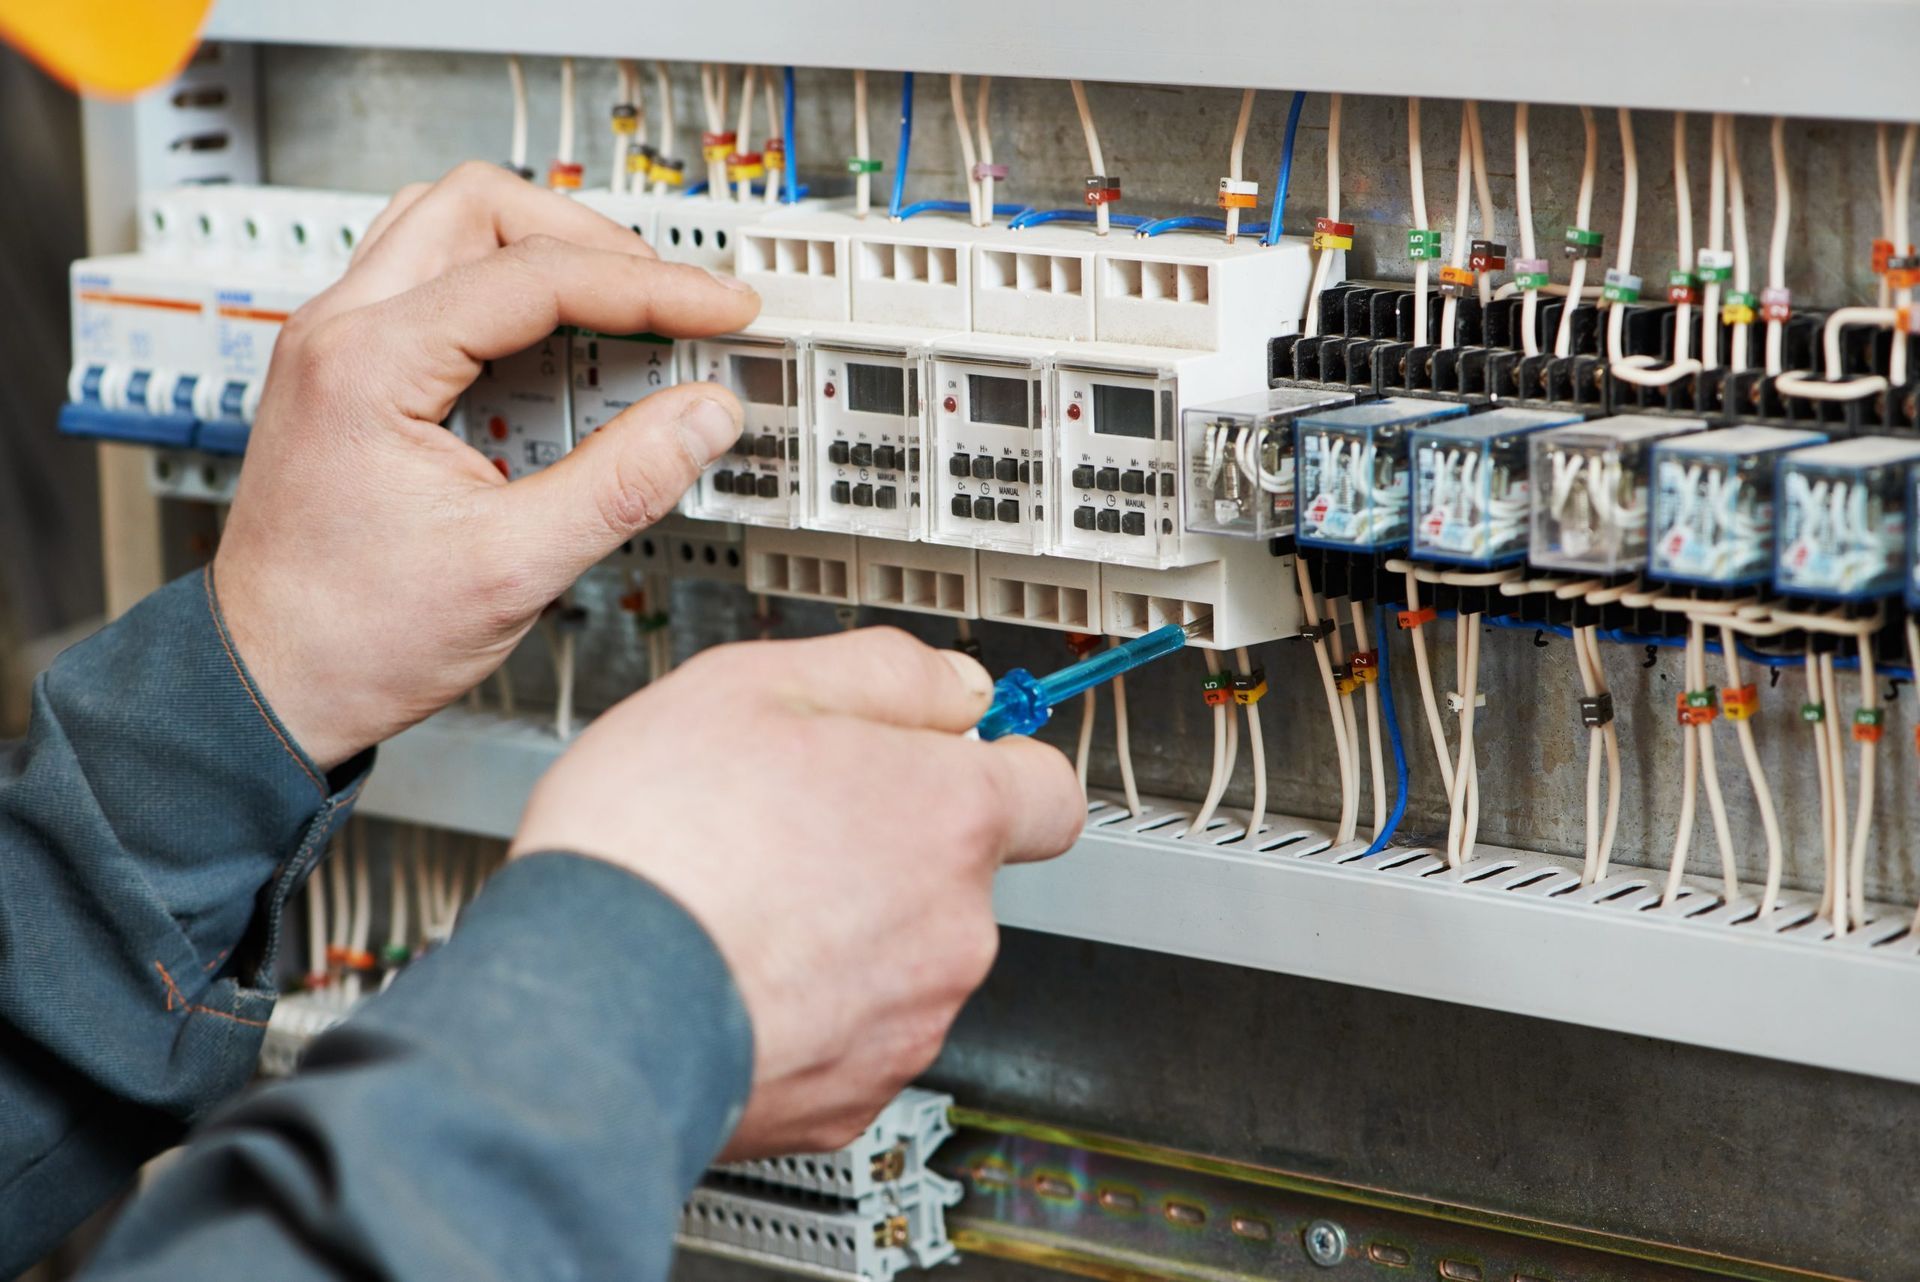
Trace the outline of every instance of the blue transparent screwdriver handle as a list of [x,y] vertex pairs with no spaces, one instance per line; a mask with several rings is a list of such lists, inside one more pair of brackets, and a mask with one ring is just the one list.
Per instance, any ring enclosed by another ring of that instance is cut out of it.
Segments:
[[975,728],[980,740],[992,740],[1011,735],[1031,735],[1049,720],[1053,707],[1132,669],[1182,648],[1190,637],[1187,628],[1171,624],[1098,653],[1085,660],[1039,678],[1024,669],[1013,669],[996,682],[994,702]]

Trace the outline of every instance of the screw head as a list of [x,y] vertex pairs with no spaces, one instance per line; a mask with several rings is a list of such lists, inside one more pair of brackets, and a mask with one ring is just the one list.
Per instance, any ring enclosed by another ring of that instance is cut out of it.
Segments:
[[1322,1267],[1332,1267],[1342,1263],[1346,1253],[1347,1239],[1343,1228],[1333,1221],[1322,1219],[1311,1222],[1303,1232],[1303,1245],[1310,1262]]

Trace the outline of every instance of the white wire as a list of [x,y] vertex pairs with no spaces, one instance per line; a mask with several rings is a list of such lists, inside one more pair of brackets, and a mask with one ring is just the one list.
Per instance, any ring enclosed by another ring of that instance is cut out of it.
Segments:
[[[1785,254],[1791,214],[1791,181],[1786,166],[1784,142],[1784,117],[1775,117],[1771,132],[1771,147],[1775,192],[1774,218],[1768,260],[1769,288],[1782,290],[1785,286]],[[1777,376],[1782,370],[1783,323],[1770,320],[1767,324],[1766,349],[1766,373]]]
[[[1814,739],[1816,769],[1820,799],[1820,822],[1824,887],[1819,916],[1830,916],[1837,932],[1844,932],[1844,913],[1836,913],[1833,907],[1845,897],[1838,885],[1835,875],[1833,832],[1833,801],[1831,765],[1826,749],[1826,735],[1824,725],[1816,720],[1806,724]],[[1809,705],[1821,706],[1823,698],[1818,664],[1813,642],[1810,637],[1805,644],[1803,667]]]
[[[1717,113],[1711,117],[1710,152],[1709,213],[1707,235],[1708,248],[1717,253],[1725,248],[1727,213],[1727,166],[1726,149],[1727,117],[1724,113]],[[1720,346],[1718,332],[1722,288],[1718,280],[1704,284],[1702,311],[1702,342],[1700,358],[1703,369],[1717,369],[1720,362]]]
[[967,190],[970,223],[975,226],[983,225],[980,207],[981,197],[980,184],[975,174],[978,157],[967,114],[963,78],[959,73],[949,75],[950,101],[959,143],[964,182]]
[[1844,763],[1845,759],[1840,730],[1840,706],[1832,653],[1820,655],[1820,677],[1827,714],[1819,726],[1824,730],[1833,783],[1834,801],[1834,823],[1835,909],[1836,933],[1845,933],[1850,915],[1848,910],[1849,882],[1848,867],[1849,807]]
[[[1202,807],[1196,814],[1188,830],[1189,835],[1203,836],[1211,822],[1225,790],[1231,767],[1228,763],[1227,740],[1232,723],[1227,705],[1215,705],[1212,709],[1214,730],[1212,768],[1208,789]],[[1221,669],[1217,651],[1209,649],[1203,652],[1203,658],[1209,675],[1217,675]]]
[[[327,972],[327,947],[330,937],[328,920],[327,877],[321,869],[317,868],[309,873],[304,892],[307,904],[308,956],[308,975],[310,980],[325,976]],[[338,841],[330,853],[331,858],[338,859]]]
[[[1345,722],[1341,712],[1341,698],[1334,682],[1326,640],[1317,636],[1314,642],[1315,656],[1320,672],[1334,737],[1341,782],[1341,814],[1344,821],[1355,786],[1355,760],[1352,745],[1346,735]],[[1304,617],[1309,626],[1318,628],[1320,615],[1305,562],[1295,559],[1295,567],[1302,597]]]
[[[1327,167],[1328,219],[1338,221],[1340,205],[1340,158],[1342,94],[1331,94],[1327,149]],[[1307,338],[1318,335],[1320,320],[1320,295],[1325,286],[1333,254],[1341,251],[1322,249],[1315,251],[1315,262],[1303,332]]]
[[[1738,148],[1737,118],[1730,115],[1725,118],[1723,137],[1726,153],[1730,227],[1734,254],[1734,292],[1751,293],[1751,270],[1743,171]],[[1748,339],[1751,325],[1739,322],[1732,327],[1729,368],[1736,372],[1745,370],[1750,358]]]
[[[1410,180],[1410,202],[1413,227],[1422,229],[1429,226],[1425,193],[1421,133],[1421,99],[1411,96],[1408,100],[1408,145]],[[1414,263],[1413,312],[1413,344],[1419,346],[1428,343],[1428,298],[1429,260],[1422,259]]]
[[[609,191],[616,195],[624,194],[627,184],[627,166],[630,144],[625,136],[616,135],[611,153],[611,164],[609,176]],[[633,106],[636,93],[636,75],[633,62],[621,59],[617,64],[617,102],[622,105]]]
[[[1522,102],[1515,106],[1514,121],[1517,214],[1519,229],[1520,258],[1536,259],[1536,238],[1531,187],[1530,158],[1530,104]],[[1522,340],[1524,353],[1529,356],[1539,355],[1536,318],[1538,291],[1530,290],[1524,293],[1522,308]]]
[[[1267,762],[1264,743],[1264,734],[1257,701],[1244,704],[1247,723],[1247,734],[1253,774],[1253,799],[1246,832],[1241,841],[1254,842],[1264,827],[1267,803]],[[1249,652],[1245,646],[1235,650],[1239,676],[1250,678],[1252,670]]]
[[[871,128],[869,115],[867,73],[863,68],[853,71],[854,89],[853,107],[855,131],[855,154],[861,161],[869,158],[871,150]],[[856,177],[856,216],[864,219],[869,215],[871,204],[871,174],[863,170]]]
[[[769,133],[780,138],[782,152],[789,145],[784,133],[780,108],[775,86],[776,77],[772,68],[766,68],[760,78],[764,96]],[[770,206],[778,204],[784,173],[784,165],[771,163],[772,156],[763,157],[766,162],[763,186],[763,203]]]
[[982,175],[980,182],[980,209],[978,225],[984,226],[991,225],[994,220],[995,192],[995,179],[993,175],[994,155],[990,125],[990,111],[992,76],[980,76],[976,93],[976,126]]
[[[757,65],[749,64],[743,69],[741,86],[740,109],[736,131],[735,152],[744,155],[751,150],[751,136],[756,87],[759,74]],[[742,179],[734,188],[735,199],[740,202],[747,202],[751,196],[751,179]]]
[[[1910,226],[1910,194],[1916,146],[1920,139],[1920,124],[1909,124],[1904,132],[1895,176],[1894,199],[1891,217],[1897,254],[1908,253]],[[1889,377],[1893,386],[1904,386],[1907,380],[1909,353],[1909,337],[1905,326],[1895,330],[1889,365]],[[1911,309],[1914,292],[1910,287],[1899,291],[1895,300],[1900,307]]]
[[510,152],[510,161],[516,171],[525,172],[527,168],[528,146],[528,94],[523,66],[519,55],[507,55],[507,66],[512,96],[513,113]]
[[[1748,776],[1760,812],[1767,848],[1767,868],[1759,912],[1763,919],[1776,907],[1783,867],[1783,844],[1774,797],[1758,754],[1755,733],[1750,720],[1741,719],[1734,722]],[[1721,627],[1721,642],[1728,689],[1739,690],[1743,684],[1735,633],[1731,628]]]
[[1474,740],[1475,705],[1478,699],[1479,649],[1479,614],[1462,612],[1456,620],[1456,676],[1461,705],[1458,715],[1459,752],[1455,764],[1449,803],[1447,858],[1451,866],[1458,867],[1471,859],[1478,816],[1477,764]]
[[[1468,248],[1467,230],[1472,192],[1472,166],[1471,129],[1464,105],[1460,122],[1457,155],[1456,203],[1450,235],[1449,265],[1454,268],[1465,267]],[[1443,301],[1439,348],[1446,349],[1453,347],[1459,300],[1450,294]]]
[[[1230,150],[1229,179],[1238,183],[1243,177],[1245,147],[1251,114],[1256,94],[1254,89],[1247,88],[1243,92]],[[1226,210],[1226,223],[1225,240],[1230,244],[1237,240],[1241,210],[1237,207]]]
[[[1468,100],[1465,104],[1465,114],[1471,139],[1473,175],[1476,189],[1479,214],[1479,227],[1481,238],[1491,241],[1497,240],[1495,215],[1478,101]],[[1477,276],[1479,298],[1483,308],[1491,302],[1492,294],[1491,273],[1482,271]]]
[[[1588,757],[1585,800],[1584,854],[1582,885],[1593,885],[1597,878],[1600,835],[1601,727],[1592,725],[1589,729]],[[1597,680],[1587,652],[1587,628],[1574,629],[1572,638],[1577,666],[1585,696],[1593,700],[1599,693]]]
[[[1130,725],[1125,678],[1121,675],[1114,678],[1111,684],[1115,718],[1115,744],[1124,795],[1130,815],[1137,816],[1143,812],[1136,780],[1130,742]],[[1119,638],[1111,638],[1109,646],[1119,646]]]
[[[1080,80],[1070,80],[1070,85],[1089,155],[1092,174],[1104,176],[1106,172],[1104,156],[1084,86]],[[1105,202],[1096,206],[1096,233],[1101,236],[1107,235],[1110,227],[1109,207]]]
[[[1591,217],[1597,159],[1597,126],[1591,108],[1581,106],[1585,137],[1584,157],[1576,205],[1575,227],[1587,228]],[[1556,337],[1555,357],[1564,358],[1571,354],[1572,327],[1573,315],[1585,284],[1587,258],[1583,256],[1573,260],[1568,289],[1569,302],[1562,310]]]
[[[664,62],[656,61],[654,65],[658,94],[660,101],[660,152],[667,158],[678,159],[672,87],[670,74]],[[672,187],[664,177],[655,182],[655,194],[665,195]]]
[[[1453,779],[1452,755],[1446,740],[1433,678],[1424,624],[1409,629],[1427,725],[1446,794],[1451,794]],[[1406,570],[1406,592],[1409,612],[1416,613],[1420,610],[1419,581],[1413,569]]]
[[[1894,253],[1905,252],[1896,236],[1893,213],[1896,189],[1891,169],[1888,136],[1888,125],[1883,122],[1876,125],[1875,137],[1877,178],[1879,187],[1881,207],[1881,236],[1895,247]],[[1890,285],[1883,274],[1879,280],[1878,301],[1880,306],[1887,306],[1891,304]]]
[[557,158],[561,164],[574,164],[576,123],[575,112],[574,64],[572,57],[562,57],[560,71],[560,117]]
[[1088,789],[1089,768],[1092,744],[1097,718],[1097,702],[1094,689],[1089,689],[1084,693],[1081,703],[1081,717],[1075,759],[1076,774],[1084,796]]
[[[1387,811],[1382,739],[1380,733],[1380,697],[1377,679],[1365,683],[1373,813],[1372,835],[1376,841],[1385,830]],[[1364,652],[1373,651],[1373,644],[1364,606],[1358,601],[1352,601],[1351,608],[1357,650]],[[1257,808],[1264,813],[1264,785]],[[1255,719],[1251,705],[1249,710],[1250,726]]]
[[[702,92],[707,134],[718,135],[725,130],[726,105],[725,96],[728,83],[726,69],[709,63],[701,63]],[[708,197],[710,201],[721,202],[732,200],[732,190],[726,178],[724,159],[705,159],[708,176]],[[704,155],[706,145],[703,138],[702,147]]]
[[[1344,808],[1337,835],[1340,844],[1352,840],[1357,828],[1359,797],[1359,734],[1353,694],[1349,691],[1340,694],[1341,719],[1346,740],[1350,747],[1354,787],[1343,795]],[[1326,597],[1327,619],[1334,626],[1329,638],[1331,659],[1335,666],[1346,666],[1348,661],[1339,624],[1340,617],[1339,598]]]
[[[1861,738],[1858,753],[1860,788],[1851,845],[1848,884],[1852,916],[1856,928],[1864,929],[1867,924],[1865,892],[1867,847],[1871,832],[1875,793],[1877,761],[1877,744],[1870,738]],[[1861,709],[1878,708],[1872,639],[1863,637],[1859,640],[1859,679],[1860,705]]]
[[[397,950],[406,946],[409,926],[407,860],[402,854],[402,844],[396,838],[391,847],[389,893],[387,924],[387,945],[390,950]],[[408,848],[417,852],[424,829],[417,826],[409,830]]]
[[[1696,744],[1699,727],[1690,722],[1682,725],[1683,784],[1682,801],[1677,823],[1668,873],[1661,901],[1663,906],[1673,903],[1681,887],[1697,815],[1698,759]],[[1691,679],[1693,642],[1688,640],[1685,673]]]
[[[1701,773],[1706,789],[1709,812],[1721,860],[1725,897],[1730,902],[1738,897],[1739,887],[1737,865],[1722,791],[1719,780],[1712,727],[1709,723],[1701,727],[1696,742],[1701,758]],[[1705,624],[1696,617],[1690,622],[1691,689],[1704,689],[1707,683]]]

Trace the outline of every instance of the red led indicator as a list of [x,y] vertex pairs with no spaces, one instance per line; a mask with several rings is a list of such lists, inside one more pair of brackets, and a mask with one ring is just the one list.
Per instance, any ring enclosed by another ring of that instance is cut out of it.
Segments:
[[489,420],[488,427],[489,435],[496,440],[506,440],[509,434],[509,428],[505,418],[498,416],[494,416]]
[[505,478],[511,479],[510,466],[508,462],[503,458],[496,457],[491,460],[494,466],[500,473]]
[[943,408],[948,413],[952,413],[957,412],[958,405],[956,397],[948,396],[943,400]]
[[824,385],[823,392],[824,397],[830,400],[836,396],[837,392],[835,385],[830,382]]
[[1066,411],[1068,419],[1076,421],[1082,417],[1081,406],[1077,403],[1070,403]]

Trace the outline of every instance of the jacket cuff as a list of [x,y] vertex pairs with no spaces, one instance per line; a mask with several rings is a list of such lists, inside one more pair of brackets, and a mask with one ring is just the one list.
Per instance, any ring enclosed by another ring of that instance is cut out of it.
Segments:
[[[732,1135],[752,1086],[753,1042],[750,1022],[725,961],[703,927],[669,896],[644,879],[602,860],[566,853],[544,853],[517,858],[495,875],[466,910],[449,942],[418,959],[391,988],[374,999],[345,1026],[362,1032],[386,1024],[436,1044],[436,1058],[482,1072],[493,1089],[540,1109],[550,1104],[571,1116],[617,1119],[641,1109],[655,1114],[674,1140],[670,1161],[682,1192],[693,1185]],[[304,1064],[308,1070],[326,1063],[325,1039]]]
[[373,762],[370,751],[327,776],[298,745],[270,708],[244,665],[221,617],[210,567],[175,581],[146,598],[120,619],[62,654],[36,685],[35,722],[60,738],[81,772],[91,808],[137,865],[138,884],[126,886],[126,868],[110,870],[116,900],[131,890],[151,911],[134,919],[169,921],[173,940],[138,941],[158,963],[153,975],[163,1001],[175,1007],[209,1007],[246,1019],[264,1019],[272,1001],[272,968],[285,904],[318,862],[334,829],[344,821]]

